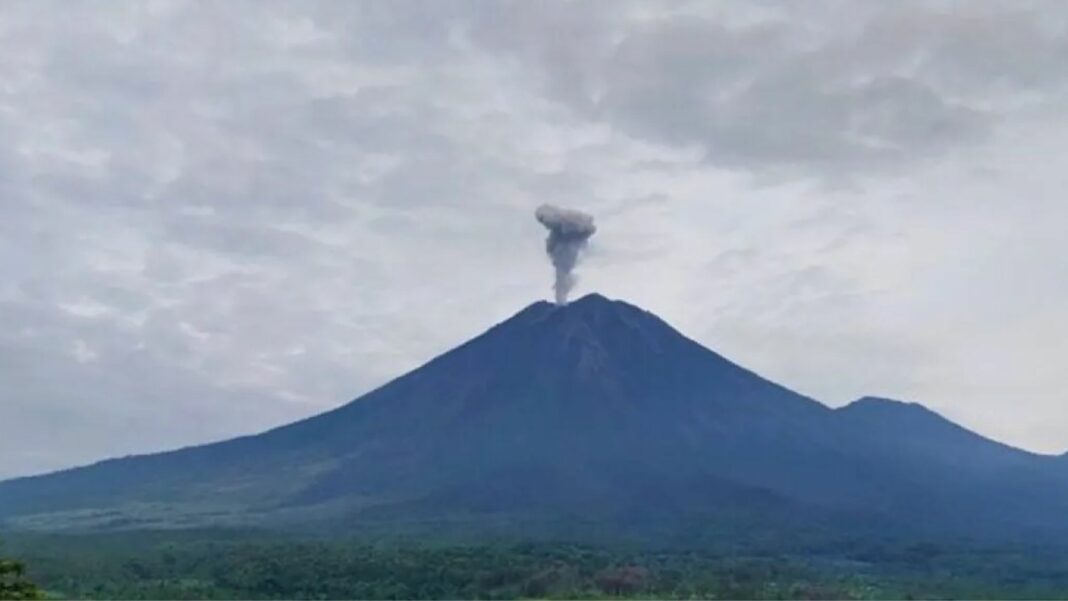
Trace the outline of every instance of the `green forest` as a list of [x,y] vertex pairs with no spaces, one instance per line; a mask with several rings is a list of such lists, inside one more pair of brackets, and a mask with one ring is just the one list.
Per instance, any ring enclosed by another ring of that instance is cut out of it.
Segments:
[[0,598],[11,599],[38,598],[151,599],[272,599],[603,598],[874,599],[889,598],[1068,598],[1068,559],[1060,549],[1034,547],[1009,549],[955,548],[932,544],[874,545],[786,552],[656,550],[559,544],[503,544],[451,546],[346,542],[268,540],[251,537],[214,538],[158,533],[99,536],[39,536],[9,540],[3,553],[16,553],[20,563],[5,559]]
[[43,593],[26,577],[24,565],[16,560],[0,558],[0,599],[7,600],[15,600],[38,599],[43,597]]

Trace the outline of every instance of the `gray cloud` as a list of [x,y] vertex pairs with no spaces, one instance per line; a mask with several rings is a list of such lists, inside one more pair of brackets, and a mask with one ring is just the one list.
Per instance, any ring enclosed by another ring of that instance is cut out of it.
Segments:
[[1047,451],[1065,447],[1059,366],[1068,327],[1053,300],[1065,295],[1064,182],[1066,11],[1060,3],[823,2],[503,3],[173,2],[125,4],[11,3],[0,21],[0,312],[6,327],[0,331],[0,476],[35,472],[131,452],[150,451],[258,430],[337,405],[501,320],[536,296],[545,274],[528,214],[544,200],[581,198],[602,226],[581,286],[634,300],[668,318],[702,341],[767,375],[833,403],[872,392],[923,400],[989,434]]
[[723,7],[679,4],[674,11],[614,11],[608,14],[579,10],[575,14],[510,12],[511,19],[488,19],[478,32],[493,46],[514,52],[541,74],[547,92],[588,118],[599,120],[651,141],[699,148],[709,161],[729,167],[784,176],[840,177],[843,172],[882,170],[928,158],[988,137],[1002,107],[1014,104],[1014,97],[1060,89],[1064,80],[1055,66],[1068,57],[1064,34],[1066,11],[1048,4],[1014,5],[976,3],[968,6],[915,3],[894,4],[817,2],[798,7],[765,3],[766,10],[748,16],[753,7],[734,6],[733,19]]

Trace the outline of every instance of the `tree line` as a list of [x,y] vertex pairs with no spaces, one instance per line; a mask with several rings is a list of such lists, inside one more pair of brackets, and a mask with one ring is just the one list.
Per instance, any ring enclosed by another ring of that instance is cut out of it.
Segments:
[[21,562],[0,557],[0,600],[17,600],[40,599],[44,597],[38,587],[26,578],[25,567]]

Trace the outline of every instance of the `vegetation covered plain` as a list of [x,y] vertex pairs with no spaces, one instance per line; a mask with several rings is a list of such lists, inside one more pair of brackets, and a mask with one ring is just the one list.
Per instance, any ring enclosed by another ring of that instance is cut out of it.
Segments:
[[424,599],[457,598],[492,599],[549,598],[730,598],[743,599],[1068,598],[1068,553],[1049,547],[984,548],[920,543],[883,543],[807,549],[770,550],[733,548],[693,550],[587,546],[562,543],[447,545],[261,539],[254,536],[208,536],[191,533],[144,533],[106,536],[20,536],[5,547],[27,564],[27,572],[4,577],[3,598],[36,598],[37,587],[12,588],[9,583],[33,579],[49,597],[104,599]]

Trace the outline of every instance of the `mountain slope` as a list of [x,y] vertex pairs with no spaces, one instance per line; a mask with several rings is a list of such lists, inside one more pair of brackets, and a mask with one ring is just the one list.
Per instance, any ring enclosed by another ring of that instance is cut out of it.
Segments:
[[896,483],[897,493],[885,495],[871,508],[900,517],[910,526],[936,532],[953,525],[972,536],[984,535],[1041,537],[1066,532],[1059,516],[1065,511],[1068,494],[1068,479],[1057,473],[1055,458],[1031,453],[993,441],[968,430],[919,404],[872,397],[866,397],[836,411],[840,426],[854,438],[849,451],[866,465],[877,466],[883,483]]
[[909,403],[877,397],[865,397],[836,410],[841,421],[856,431],[864,432],[870,447],[887,449],[902,455],[907,454],[923,461],[933,461],[962,470],[1005,469],[1027,466],[1043,457],[1002,444],[974,433],[917,403]]
[[[978,519],[998,533],[1026,529],[1064,507],[1066,478],[1051,476],[1045,458],[1010,450],[929,415],[866,401],[835,411],[751,373],[681,335],[656,316],[627,304],[592,294],[562,308],[541,301],[431,362],[336,410],[258,435],[157,455],[119,459],[64,472],[0,483],[0,515],[10,527],[83,528],[238,525],[345,530],[375,527],[389,531],[456,524],[475,529],[503,523],[510,534],[531,535],[551,524],[574,537],[585,531],[653,532],[668,538],[687,534],[696,526],[801,532],[813,528],[863,529],[891,522],[933,528],[968,528]],[[1008,518],[966,499],[988,489],[1013,512]],[[1002,481],[1025,489],[1003,493]],[[901,424],[894,435],[885,426],[895,420]],[[1026,492],[1043,495],[1038,504]]]

